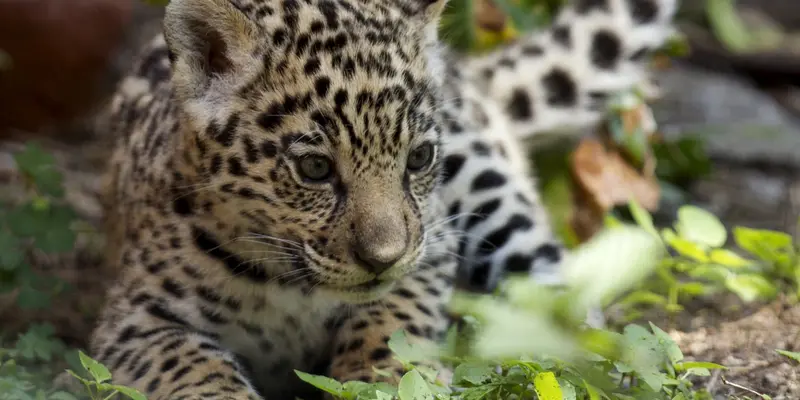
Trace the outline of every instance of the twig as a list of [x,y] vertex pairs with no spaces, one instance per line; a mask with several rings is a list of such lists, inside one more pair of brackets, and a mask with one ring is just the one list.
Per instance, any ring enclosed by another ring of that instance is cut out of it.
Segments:
[[724,384],[738,389],[746,391],[759,397],[762,399],[771,399],[771,397],[767,395],[763,394],[760,393],[752,389],[745,387],[745,386],[728,381],[724,376],[720,377]]

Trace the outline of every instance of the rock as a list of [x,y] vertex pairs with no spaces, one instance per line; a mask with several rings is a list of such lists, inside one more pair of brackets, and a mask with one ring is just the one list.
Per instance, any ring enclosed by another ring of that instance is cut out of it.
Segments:
[[706,140],[711,156],[740,162],[766,162],[800,168],[800,120],[779,105],[773,98],[742,79],[681,64],[676,65],[658,74],[659,85],[662,89],[663,97],[653,105],[653,113],[665,136],[670,137],[689,134],[698,135]]

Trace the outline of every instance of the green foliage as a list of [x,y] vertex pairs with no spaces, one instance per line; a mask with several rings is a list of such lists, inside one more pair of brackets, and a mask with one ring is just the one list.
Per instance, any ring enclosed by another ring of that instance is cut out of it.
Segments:
[[[20,204],[0,202],[0,293],[8,293],[16,290],[16,302],[19,307],[26,309],[49,307],[53,296],[61,292],[65,287],[64,283],[52,277],[36,274],[28,263],[29,252],[52,254],[70,251],[74,247],[76,236],[73,226],[76,221],[76,214],[63,202],[64,192],[61,175],[52,156],[34,143],[30,143],[20,152],[13,156],[29,200]],[[68,349],[54,334],[54,328],[46,323],[31,326],[12,343],[0,347],[0,400],[76,400],[81,397],[53,388],[53,381],[60,370],[71,363],[75,369],[87,371],[91,379],[80,377],[70,370],[86,386],[91,399],[106,399],[111,394],[117,392],[136,400],[144,400],[144,396],[128,388],[107,384],[110,375],[103,366],[83,354]]]
[[[389,343],[395,357],[402,362],[407,371],[396,388],[385,384],[368,384],[361,382],[340,383],[328,378],[297,372],[301,379],[339,398],[351,400],[370,399],[431,399],[488,400],[513,398],[546,400],[555,399],[708,399],[707,394],[692,389],[689,376],[709,376],[709,369],[724,368],[716,364],[685,361],[679,348],[666,333],[651,324],[648,328],[629,324],[622,333],[584,327],[581,321],[589,308],[606,302],[636,286],[657,267],[662,251],[659,241],[642,229],[623,226],[603,233],[577,249],[565,267],[566,289],[542,286],[527,278],[510,278],[499,297],[490,295],[458,294],[451,305],[451,310],[464,317],[466,328],[460,331],[451,328],[446,343],[436,350],[412,344],[402,332],[394,333]],[[449,386],[436,380],[436,372],[421,365],[436,358],[449,365],[453,372]]]
[[51,297],[65,289],[63,283],[51,277],[39,275],[31,269],[26,260],[26,251],[36,251],[48,254],[53,254],[68,251],[74,246],[75,236],[72,225],[76,218],[74,212],[61,201],[64,195],[62,184],[62,177],[55,164],[53,157],[35,144],[29,144],[22,152],[15,154],[14,159],[28,192],[30,200],[21,204],[0,204],[0,294],[18,290],[16,299],[19,306],[27,309],[48,307]]
[[91,400],[102,400],[111,398],[116,395],[120,394],[132,400],[146,400],[145,396],[137,390],[124,386],[111,384],[112,375],[106,367],[100,363],[94,360],[82,352],[79,352],[79,359],[82,367],[90,376],[90,378],[86,378],[71,370],[67,370],[71,375],[84,384]]
[[60,400],[75,399],[75,397],[63,391],[52,388],[50,383],[57,372],[55,361],[66,357],[68,353],[64,344],[53,336],[53,328],[48,325],[43,324],[39,325],[32,325],[26,333],[20,335],[14,344],[0,346],[0,400],[11,399],[18,400],[35,399]]
[[712,214],[694,206],[684,206],[679,209],[677,221],[672,228],[657,230],[649,213],[633,201],[629,207],[634,219],[639,226],[661,240],[662,244],[672,254],[660,261],[655,277],[623,298],[620,302],[629,312],[629,319],[639,316],[639,306],[659,306],[670,312],[678,312],[683,309],[681,304],[695,297],[725,290],[735,293],[744,301],[771,300],[780,292],[800,294],[800,260],[797,248],[790,235],[779,232],[738,227],[733,228],[733,240],[738,248],[732,249],[725,247],[729,240],[728,232],[722,222]]
[[800,352],[794,352],[782,350],[776,350],[777,353],[795,361],[799,363],[800,363]]

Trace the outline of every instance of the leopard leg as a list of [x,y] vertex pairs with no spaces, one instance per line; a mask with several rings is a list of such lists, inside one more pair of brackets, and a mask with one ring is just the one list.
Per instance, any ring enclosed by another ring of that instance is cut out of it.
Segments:
[[[433,254],[425,261],[421,263],[419,270],[401,280],[396,288],[384,298],[377,302],[357,307],[344,322],[335,339],[334,355],[330,375],[340,381],[357,380],[368,382],[382,381],[397,383],[404,373],[401,363],[394,358],[387,344],[392,334],[398,330],[403,328],[410,343],[422,345],[437,343],[448,327],[448,317],[444,307],[452,292],[454,272],[457,264],[455,258],[450,255]],[[437,368],[438,364],[435,359],[425,360],[424,365]],[[389,374],[379,374],[373,369],[378,369]]]
[[112,374],[114,383],[135,388],[145,394],[149,400],[215,400],[257,400],[262,399],[245,376],[243,369],[231,353],[221,347],[214,335],[193,330],[187,323],[162,304],[154,302],[134,309],[119,318],[105,318],[98,327],[92,349],[96,359],[108,367]]

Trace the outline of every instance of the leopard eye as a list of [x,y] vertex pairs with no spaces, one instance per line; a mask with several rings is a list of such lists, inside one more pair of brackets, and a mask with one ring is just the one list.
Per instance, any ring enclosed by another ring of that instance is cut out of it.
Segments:
[[419,171],[423,169],[429,165],[433,158],[434,152],[434,146],[430,143],[425,143],[412,150],[409,155],[407,163],[407,168],[412,171]]
[[323,156],[315,155],[309,155],[301,158],[298,162],[298,171],[302,178],[309,181],[316,182],[325,181],[331,177],[333,170],[331,162],[329,159]]

